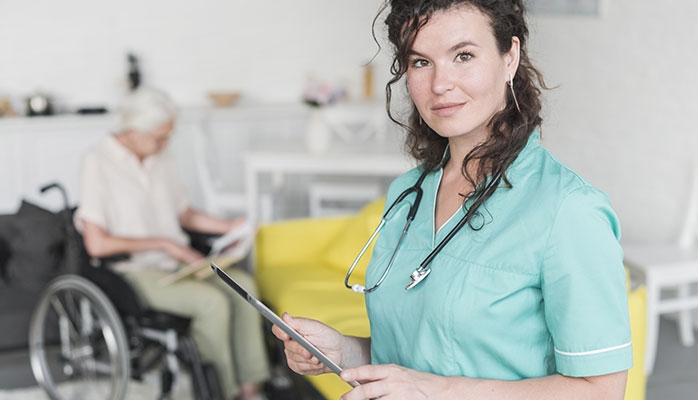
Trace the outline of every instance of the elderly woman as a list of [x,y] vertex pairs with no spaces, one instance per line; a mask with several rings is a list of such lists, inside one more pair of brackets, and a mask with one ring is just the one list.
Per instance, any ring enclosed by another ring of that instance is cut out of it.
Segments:
[[[92,257],[101,257],[126,253],[131,255],[128,260],[115,263],[112,267],[129,281],[147,304],[156,309],[192,317],[192,334],[202,358],[215,364],[226,398],[243,400],[262,399],[259,383],[269,378],[269,368],[258,314],[219,280],[212,277],[204,280],[183,279],[164,286],[157,282],[180,266],[199,260],[204,256],[190,247],[183,229],[215,233],[224,233],[243,223],[244,219],[228,220],[213,217],[195,210],[190,205],[171,158],[166,150],[176,117],[175,107],[166,94],[153,89],[141,88],[127,95],[121,106],[117,133],[105,137],[103,141],[86,154],[82,168],[80,206],[76,213],[76,224],[82,232],[86,249]],[[254,280],[242,270],[229,268],[228,272],[250,289],[255,290]]]

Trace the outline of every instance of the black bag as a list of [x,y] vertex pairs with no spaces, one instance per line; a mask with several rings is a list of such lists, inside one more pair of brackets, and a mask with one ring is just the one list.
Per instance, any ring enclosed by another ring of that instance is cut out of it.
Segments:
[[1,263],[4,267],[1,274],[7,286],[19,287],[29,290],[36,290],[41,288],[60,272],[64,263],[66,239],[66,234],[62,216],[23,200],[21,205],[16,214],[3,216],[5,249],[5,262]]

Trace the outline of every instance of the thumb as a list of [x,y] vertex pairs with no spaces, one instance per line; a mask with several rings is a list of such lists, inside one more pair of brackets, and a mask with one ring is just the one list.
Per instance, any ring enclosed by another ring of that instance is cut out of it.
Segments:
[[297,332],[304,336],[312,335],[317,334],[322,331],[323,325],[314,319],[310,319],[302,317],[293,317],[285,311],[282,316],[282,319]]
[[300,320],[293,317],[287,312],[282,313],[282,320],[285,322],[295,330],[300,332],[300,331],[302,324]]

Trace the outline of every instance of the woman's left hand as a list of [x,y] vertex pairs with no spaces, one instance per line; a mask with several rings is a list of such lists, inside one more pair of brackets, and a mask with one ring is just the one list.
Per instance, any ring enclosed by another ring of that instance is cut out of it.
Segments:
[[416,371],[392,364],[385,365],[367,365],[344,370],[341,375],[342,379],[348,382],[357,381],[362,384],[342,396],[340,400],[360,400],[380,398],[382,400],[438,399],[445,398],[448,382],[447,378],[433,374]]

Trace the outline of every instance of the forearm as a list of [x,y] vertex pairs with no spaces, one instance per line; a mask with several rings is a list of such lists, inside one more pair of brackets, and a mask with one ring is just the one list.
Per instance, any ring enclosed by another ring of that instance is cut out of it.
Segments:
[[122,254],[127,254],[155,250],[165,250],[166,246],[166,239],[158,238],[130,238],[114,236],[105,234],[103,235],[85,235],[85,246],[89,255],[93,257],[104,257]]
[[104,257],[121,254],[129,254],[139,252],[155,250],[165,250],[165,239],[155,238],[146,238],[140,239],[111,236],[105,236],[97,239],[85,241],[87,251],[91,257]]
[[556,400],[560,399],[573,400],[623,400],[627,375],[627,371],[592,377],[584,377],[576,378],[557,375],[514,381],[469,378],[461,376],[444,376],[418,371],[393,364],[371,364],[345,369],[340,375],[345,382],[358,381],[362,384],[341,398],[347,400],[360,400],[368,398],[402,399],[477,400]]
[[106,229],[96,224],[87,221],[83,221],[83,240],[88,254],[93,257],[104,257],[121,254],[128,254],[145,251],[156,250],[165,250],[168,243],[167,239],[157,238],[130,238],[111,235]]
[[577,378],[560,375],[554,375],[538,378],[514,381],[475,379],[456,377],[445,378],[443,390],[443,395],[439,395],[433,398],[454,399],[474,399],[483,400],[494,399],[537,400],[557,399],[564,398],[568,400],[594,400],[598,399],[613,400],[622,400],[624,396],[627,371],[594,377]]

